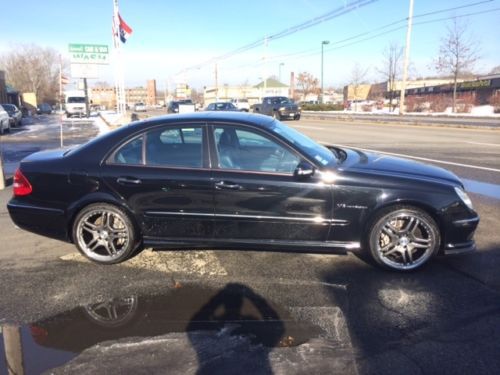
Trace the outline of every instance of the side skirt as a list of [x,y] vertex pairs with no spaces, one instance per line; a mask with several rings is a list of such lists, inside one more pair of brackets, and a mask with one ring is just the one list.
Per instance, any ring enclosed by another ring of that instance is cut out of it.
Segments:
[[258,251],[278,251],[291,252],[314,253],[346,254],[348,251],[360,249],[360,242],[348,242],[330,241],[326,242],[312,241],[292,241],[270,240],[249,240],[233,239],[223,240],[186,238],[166,239],[147,237],[143,238],[144,247],[151,247],[157,249],[175,249],[184,250],[192,248],[201,249],[218,249]]

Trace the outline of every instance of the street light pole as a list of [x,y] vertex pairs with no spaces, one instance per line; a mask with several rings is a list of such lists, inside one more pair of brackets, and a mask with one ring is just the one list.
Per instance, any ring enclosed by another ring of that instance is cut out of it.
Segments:
[[323,104],[324,90],[324,79],[323,74],[324,56],[324,45],[330,44],[328,43],[330,42],[326,40],[321,42],[321,91],[320,104]]
[[401,86],[400,94],[399,113],[402,116],[405,112],[405,93],[407,82],[408,69],[410,49],[411,34],[412,30],[413,14],[414,0],[410,0],[408,21],[405,47],[403,67],[403,78]]

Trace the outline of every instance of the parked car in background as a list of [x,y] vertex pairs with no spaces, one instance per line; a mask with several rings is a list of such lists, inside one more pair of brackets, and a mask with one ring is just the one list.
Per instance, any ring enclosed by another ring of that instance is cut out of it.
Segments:
[[288,119],[299,120],[301,116],[301,109],[293,100],[283,96],[272,96],[270,97],[264,97],[262,103],[256,104],[253,107],[253,112],[271,116],[279,120],[284,119]]
[[233,103],[227,102],[216,102],[208,105],[205,109],[205,111],[239,111],[239,110]]
[[37,109],[37,113],[40,114],[51,114],[53,110],[50,104],[46,103],[41,103],[43,104],[38,105]]
[[236,106],[240,111],[249,112],[250,108],[250,106],[247,98],[234,98],[229,101]]
[[169,102],[167,109],[167,113],[171,113],[171,114],[175,113],[179,113],[179,106],[182,105],[192,105],[193,107],[191,112],[194,112],[195,110],[195,106],[191,99],[183,99],[185,100],[181,100],[173,101]]
[[191,249],[196,247],[265,250],[305,251],[344,254],[348,251],[363,252],[381,267],[398,271],[410,271],[422,266],[438,254],[457,254],[476,250],[473,237],[479,218],[458,177],[444,169],[411,160],[387,156],[348,147],[323,146],[277,120],[261,115],[219,111],[157,117],[122,127],[76,148],[37,152],[24,158],[14,176],[13,197],[8,204],[9,215],[17,226],[36,233],[74,243],[80,252],[92,261],[103,264],[121,263],[142,247]]
[[139,103],[135,103],[134,107],[134,111],[139,112],[146,112],[147,110],[146,105],[142,102],[137,102]]
[[2,106],[8,114],[10,118],[10,126],[12,127],[16,127],[20,125],[21,125],[22,119],[22,112],[15,105],[11,104],[2,104]]
[[6,132],[10,132],[10,118],[8,112],[4,109],[2,105],[0,105],[0,134],[3,135],[5,131]]

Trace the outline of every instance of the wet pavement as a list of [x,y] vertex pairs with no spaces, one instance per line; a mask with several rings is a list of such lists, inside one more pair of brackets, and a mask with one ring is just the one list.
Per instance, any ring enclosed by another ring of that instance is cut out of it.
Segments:
[[464,184],[465,189],[469,192],[478,194],[493,198],[500,200],[500,184],[494,184],[477,181],[464,178],[461,179]]

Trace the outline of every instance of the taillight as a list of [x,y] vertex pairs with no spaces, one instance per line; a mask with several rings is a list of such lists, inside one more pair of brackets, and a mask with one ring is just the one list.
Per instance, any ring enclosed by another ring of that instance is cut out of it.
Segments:
[[30,183],[27,178],[23,175],[19,168],[17,169],[14,176],[13,183],[13,192],[14,196],[25,196],[31,194],[33,189]]

